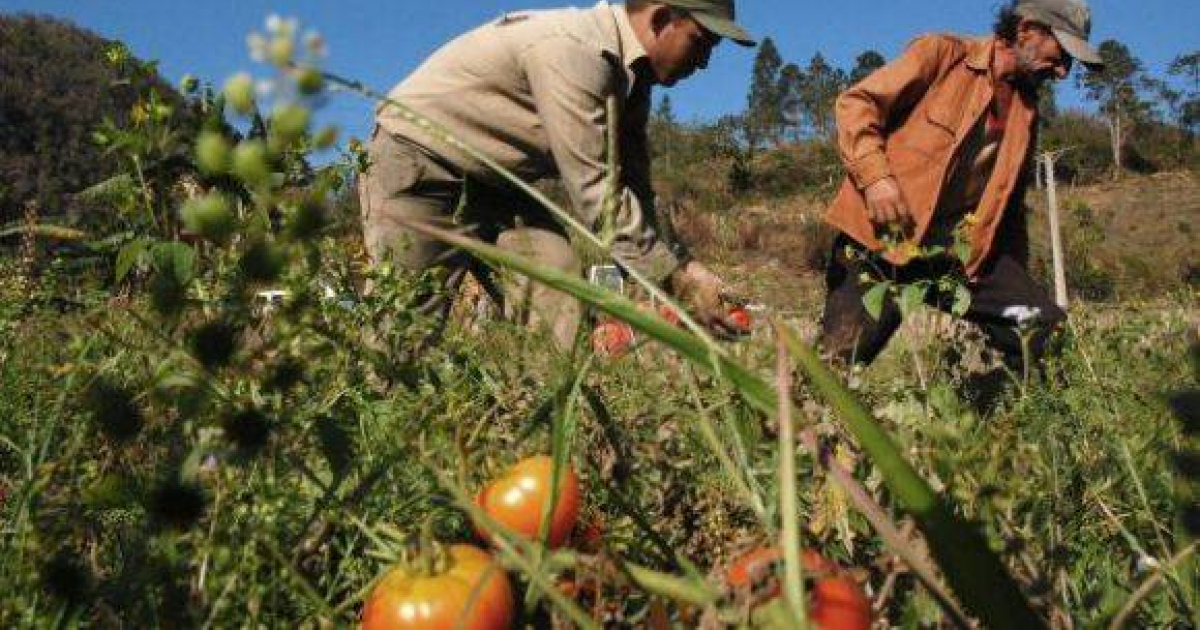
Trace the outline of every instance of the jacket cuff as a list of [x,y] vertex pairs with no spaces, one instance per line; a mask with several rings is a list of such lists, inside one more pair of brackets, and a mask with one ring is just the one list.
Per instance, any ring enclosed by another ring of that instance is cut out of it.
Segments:
[[877,151],[865,155],[847,164],[847,169],[856,188],[861,191],[876,182],[891,176],[891,169],[886,156],[882,151]]

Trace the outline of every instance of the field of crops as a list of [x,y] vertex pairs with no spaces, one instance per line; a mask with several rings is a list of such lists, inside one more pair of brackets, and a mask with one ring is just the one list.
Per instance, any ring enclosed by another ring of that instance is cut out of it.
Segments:
[[[23,250],[0,258],[0,621],[4,627],[370,627],[422,579],[427,605],[469,608],[461,627],[587,627],[823,628],[968,626],[1007,627],[1194,627],[1200,610],[1193,537],[1197,528],[1195,392],[1200,385],[1196,294],[1181,285],[1147,301],[1074,304],[1061,355],[1026,375],[1005,370],[971,331],[936,319],[909,326],[874,367],[849,374],[832,369],[809,344],[821,305],[809,295],[771,295],[776,308],[752,311],[751,336],[720,342],[629,299],[451,234],[441,234],[502,272],[528,275],[581,298],[591,311],[577,345],[564,353],[540,333],[464,308],[447,325],[417,307],[437,279],[369,268],[337,208],[363,156],[348,148],[342,162],[312,169],[303,158],[333,139],[312,126],[303,98],[332,78],[284,58],[279,78],[294,80],[298,101],[259,106],[240,76],[218,98],[194,88],[189,97],[198,123],[178,129],[171,108],[148,101],[145,118],[110,134],[111,154],[130,170],[87,193],[128,219],[128,229],[112,236],[57,234],[29,220]],[[601,315],[630,322],[636,342],[621,352],[597,352],[587,331]],[[256,119],[245,135],[225,119],[226,104]],[[140,167],[182,153],[186,166],[148,172]],[[76,244],[39,255],[38,238],[49,235]],[[724,269],[740,285],[753,286],[753,266]],[[580,245],[598,255],[604,235]],[[460,581],[435,581],[459,570]]]
[[[803,375],[792,389],[798,412],[791,420],[824,454],[823,467],[803,451],[795,459],[795,502],[782,501],[780,423],[725,379],[652,340],[618,358],[593,356],[587,343],[565,356],[547,341],[501,322],[481,322],[418,351],[426,322],[401,318],[386,299],[354,303],[299,296],[274,309],[252,309],[226,328],[219,293],[196,303],[170,323],[141,300],[95,293],[74,313],[8,297],[2,364],[5,625],[43,625],[55,620],[115,625],[137,619],[153,625],[240,625],[353,624],[374,579],[390,564],[375,554],[399,538],[482,543],[471,524],[472,496],[522,457],[550,454],[579,474],[580,520],[568,544],[553,553],[513,542],[500,555],[514,583],[519,620],[534,626],[573,618],[636,624],[749,623],[756,590],[731,586],[726,571],[736,557],[755,547],[777,544],[789,508],[803,545],[846,567],[871,599],[873,615],[898,625],[934,623],[947,616],[899,553],[927,557],[914,524],[841,415]],[[1038,613],[1060,627],[1103,622],[1129,608],[1140,626],[1180,624],[1196,611],[1184,540],[1175,521],[1185,483],[1172,461],[1188,439],[1168,410],[1168,397],[1195,383],[1186,345],[1195,325],[1195,303],[1183,301],[1075,309],[1069,345],[1049,380],[1006,374],[989,387],[984,366],[970,371],[952,349],[982,352],[973,342],[914,330],[878,365],[854,378],[856,393],[911,464],[966,525],[979,528]],[[730,360],[767,383],[777,383],[775,333],[761,320],[750,340],[726,347]],[[888,541],[864,514],[854,491],[882,506],[884,519],[904,536]],[[392,343],[362,342],[364,324],[388,320]]]

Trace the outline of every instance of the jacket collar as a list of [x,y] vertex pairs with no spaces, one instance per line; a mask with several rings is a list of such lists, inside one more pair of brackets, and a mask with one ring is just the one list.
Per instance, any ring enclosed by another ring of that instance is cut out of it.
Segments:
[[973,70],[980,72],[989,72],[991,67],[996,41],[994,36],[980,38],[970,39],[966,42],[967,46],[966,65]]

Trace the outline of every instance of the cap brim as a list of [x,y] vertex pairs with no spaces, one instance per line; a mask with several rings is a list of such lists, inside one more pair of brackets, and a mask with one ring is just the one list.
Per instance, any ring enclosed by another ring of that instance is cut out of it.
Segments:
[[1097,50],[1085,40],[1077,36],[1057,28],[1052,27],[1052,31],[1064,50],[1075,59],[1086,65],[1090,69],[1097,70],[1104,68],[1104,63]]
[[746,47],[754,47],[757,43],[753,37],[740,26],[733,21],[693,11],[691,15],[699,24],[712,33]]

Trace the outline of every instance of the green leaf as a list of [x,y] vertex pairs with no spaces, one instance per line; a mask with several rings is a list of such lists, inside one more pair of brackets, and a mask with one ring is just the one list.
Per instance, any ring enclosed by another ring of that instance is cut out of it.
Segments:
[[196,256],[195,250],[189,245],[179,242],[160,242],[153,247],[153,257],[155,269],[161,272],[173,275],[175,281],[182,285],[191,281],[194,276]]
[[970,258],[972,250],[970,242],[968,239],[961,236],[957,236],[953,245],[955,256],[965,264]]
[[115,267],[115,278],[116,282],[122,282],[134,265],[140,265],[144,259],[150,244],[149,240],[144,238],[140,238],[129,242],[121,248],[118,254]]
[[89,251],[100,253],[110,254],[117,251],[126,244],[136,238],[135,232],[130,231],[125,231],[110,235],[100,239],[87,241],[84,245]]
[[74,196],[83,201],[97,203],[115,203],[127,198],[132,195],[135,188],[134,178],[129,173],[122,173],[103,181],[95,184],[79,192]]
[[971,294],[967,286],[959,284],[955,287],[954,294],[954,298],[951,310],[954,315],[960,317],[964,316],[971,305]]
[[864,306],[871,318],[877,321],[881,318],[884,302],[888,295],[889,290],[891,287],[891,282],[880,282],[876,284],[863,295],[862,301]]
[[900,295],[899,306],[902,316],[907,317],[914,313],[925,301],[930,285],[923,282],[919,282],[905,286]]

